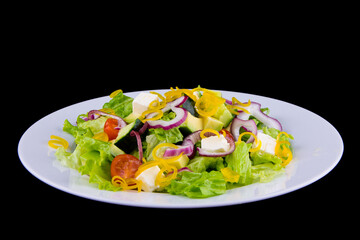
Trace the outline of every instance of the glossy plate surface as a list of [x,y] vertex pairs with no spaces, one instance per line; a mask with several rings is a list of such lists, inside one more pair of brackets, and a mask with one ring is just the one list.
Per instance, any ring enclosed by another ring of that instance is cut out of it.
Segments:
[[[285,174],[268,183],[258,183],[239,188],[228,190],[225,194],[205,199],[191,199],[186,197],[167,194],[130,191],[111,192],[97,189],[94,185],[88,183],[88,177],[80,175],[77,171],[61,166],[54,156],[54,150],[48,147],[47,143],[52,134],[62,137],[69,141],[73,150],[75,146],[72,136],[62,131],[63,121],[67,119],[74,124],[78,115],[94,109],[101,109],[104,103],[109,101],[110,97],[102,97],[78,103],[57,111],[41,119],[34,124],[23,134],[18,146],[18,152],[21,162],[28,171],[42,181],[60,190],[85,198],[109,203],[133,206],[165,208],[190,208],[224,206],[261,200],[288,193],[313,183],[324,176],[333,169],[340,160],[343,152],[343,142],[341,136],[331,124],[318,115],[298,106],[278,100],[260,96],[236,92],[222,91],[224,99],[234,97],[241,101],[251,100],[260,103],[262,107],[269,107],[271,116],[279,120],[282,124],[284,130],[294,136],[293,146],[294,150],[294,159],[286,168]],[[134,98],[141,92],[131,92],[124,94]],[[154,90],[162,94],[169,90]]]

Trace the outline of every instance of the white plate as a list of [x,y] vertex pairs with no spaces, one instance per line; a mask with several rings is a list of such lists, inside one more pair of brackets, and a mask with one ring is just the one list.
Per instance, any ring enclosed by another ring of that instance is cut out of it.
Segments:
[[[222,91],[224,98],[230,99],[234,96],[241,101],[251,100],[261,103],[262,107],[270,107],[270,116],[278,119],[282,124],[284,130],[294,136],[293,146],[294,150],[294,159],[286,168],[285,174],[268,183],[258,183],[230,190],[222,195],[204,199],[192,199],[181,196],[167,194],[130,191],[111,192],[111,191],[98,190],[96,186],[89,184],[87,176],[81,176],[77,171],[61,166],[54,156],[54,151],[48,147],[47,143],[52,134],[64,137],[74,147],[72,136],[62,131],[63,121],[67,119],[74,124],[78,115],[94,109],[101,109],[104,103],[111,99],[107,97],[102,97],[75,104],[57,111],[43,118],[31,126],[24,134],[20,140],[18,147],[18,153],[22,163],[29,172],[42,181],[56,188],[81,197],[116,204],[133,206],[167,208],[190,208],[224,206],[261,200],[288,193],[308,185],[323,177],[334,168],[341,158],[343,151],[343,142],[341,136],[331,124],[319,116],[303,108],[282,101],[260,96],[228,91]],[[135,98],[139,92],[124,93]],[[161,94],[169,90],[154,90]]]

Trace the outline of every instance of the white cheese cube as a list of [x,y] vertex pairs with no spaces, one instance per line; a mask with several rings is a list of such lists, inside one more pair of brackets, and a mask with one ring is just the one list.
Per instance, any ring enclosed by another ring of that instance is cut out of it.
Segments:
[[159,100],[159,98],[157,95],[149,93],[141,92],[133,101],[133,113],[137,115],[141,115],[144,111],[148,110],[148,107],[151,102],[155,100]]
[[229,150],[230,149],[230,145],[222,134],[220,134],[220,138],[217,136],[212,136],[205,138],[204,137],[201,141],[201,148],[203,148],[205,150],[212,152],[225,152]]
[[155,190],[160,187],[157,185],[155,185],[155,180],[157,175],[160,171],[160,169],[158,166],[154,166],[152,167],[151,167],[142,172],[138,177],[136,177],[137,180],[141,180],[142,182],[142,190],[146,191],[147,192],[151,192]]
[[[262,141],[261,142],[261,146],[260,150],[264,151],[270,154],[275,155],[275,153],[276,139],[275,139],[268,135],[261,132],[258,132],[257,135],[258,140]],[[253,144],[253,148],[256,148],[257,146],[257,144]]]

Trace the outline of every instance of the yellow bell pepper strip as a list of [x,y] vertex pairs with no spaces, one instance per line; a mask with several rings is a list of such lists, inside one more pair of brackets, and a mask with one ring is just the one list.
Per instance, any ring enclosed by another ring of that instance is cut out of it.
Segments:
[[207,138],[205,135],[205,133],[210,132],[210,133],[214,133],[216,135],[220,138],[220,136],[219,132],[213,129],[205,129],[201,131],[200,134],[200,136],[203,140],[203,138]]
[[119,90],[116,90],[110,94],[110,98],[113,98],[120,93],[124,93],[123,92],[121,89],[117,89]]
[[[160,187],[164,187],[170,184],[171,182],[171,180],[175,179],[177,175],[177,168],[173,166],[169,166],[161,169],[157,175],[155,181],[155,185],[159,185]],[[173,174],[168,174],[171,173]],[[166,177],[163,177],[164,176]]]
[[254,133],[250,132],[242,132],[244,133],[240,134],[237,142],[240,143],[241,141],[241,139],[243,136],[248,134],[253,136],[255,140],[254,142],[258,145],[256,148],[252,148],[248,151],[251,152],[255,152],[260,150],[261,146],[261,142]]
[[181,97],[183,92],[179,89],[173,89],[171,86],[170,91],[166,92],[164,95],[166,99],[166,102],[171,102],[180,97]]
[[[238,111],[243,111],[244,112],[248,114],[250,114],[250,112],[246,109],[243,107],[247,107],[251,105],[251,101],[249,99],[247,103],[243,103],[238,100],[234,97],[232,99],[232,105],[226,105],[227,109],[232,113],[236,115],[237,115],[240,113]],[[239,110],[237,111],[234,110]]]
[[232,170],[228,167],[224,168],[223,168],[220,170],[224,177],[225,181],[233,183],[237,183],[239,181],[240,175],[234,171]]
[[108,135],[104,132],[101,132],[96,134],[91,138],[102,141],[107,142],[109,141],[109,139]]
[[48,141],[48,145],[53,148],[56,149],[58,149],[60,147],[64,147],[64,149],[67,149],[69,145],[69,143],[63,138],[53,135],[50,136],[51,140]]
[[[163,111],[162,111],[159,109],[152,109],[144,111],[140,117],[139,118],[144,124],[147,121],[152,121],[159,120],[163,115]],[[157,113],[157,115],[155,115],[155,116],[151,118],[145,119],[146,115],[150,114],[151,113]]]
[[183,153],[180,154],[180,155],[172,157],[173,158],[163,158],[158,156],[157,154],[158,150],[159,150],[164,147],[169,147],[177,149],[179,147],[174,144],[170,143],[160,143],[153,149],[152,154],[153,158],[156,160],[162,162],[160,163],[169,162],[173,162],[177,160],[181,157]]
[[141,192],[142,182],[143,181],[131,178],[125,179],[117,175],[112,178],[111,183],[116,187],[121,187],[123,191],[124,190],[129,190],[136,189],[139,191],[137,192]]
[[197,97],[192,93],[194,92],[188,89],[179,89],[177,86],[176,89],[175,89],[171,87],[170,89],[171,90],[167,92],[163,95],[166,97],[166,102],[170,102],[173,101],[178,98],[182,96],[182,94],[184,94],[191,98],[195,103],[197,101]]
[[[165,107],[166,105],[166,98],[164,97],[160,94],[156,92],[152,91],[150,91],[151,94],[155,94],[156,95],[160,98],[162,102],[157,101],[159,100],[154,100],[154,101],[150,103],[149,108],[150,109],[161,109]],[[154,103],[155,101],[157,105],[155,106],[153,105]]]
[[279,157],[283,160],[282,165],[284,167],[289,164],[292,159],[293,159],[293,155],[290,149],[290,142],[288,141],[280,141],[280,136],[283,135],[287,136],[289,138],[291,137],[285,132],[281,132],[277,135],[277,139],[275,149],[275,155]]
[[99,110],[97,110],[108,114],[110,114],[115,115],[115,111],[112,109],[108,108],[104,108]]
[[216,96],[208,92],[204,92],[204,93],[200,98],[200,99],[196,101],[195,108],[198,113],[202,116],[205,117],[209,117],[215,114],[220,106],[225,103],[226,100],[222,98]]
[[247,103],[243,103],[238,100],[234,97],[232,97],[232,103],[233,105],[237,104],[244,107],[247,107],[251,105],[251,103],[250,98]]

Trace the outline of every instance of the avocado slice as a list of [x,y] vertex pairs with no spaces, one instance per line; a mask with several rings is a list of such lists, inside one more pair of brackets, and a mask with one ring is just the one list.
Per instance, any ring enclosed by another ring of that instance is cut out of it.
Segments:
[[224,124],[224,123],[219,120],[212,117],[204,117],[203,120],[203,125],[204,129],[210,128],[211,129],[215,129],[213,130],[219,131],[223,128]]
[[217,111],[212,117],[217,119],[223,123],[225,125],[222,127],[226,128],[230,123],[233,119],[234,117],[231,112],[227,109],[225,104],[221,104]]
[[192,114],[188,113],[187,116],[186,120],[180,125],[180,130],[185,136],[188,135],[193,132],[204,129],[203,128],[203,119],[201,118],[194,117]]
[[175,166],[178,169],[185,167],[188,164],[189,160],[189,159],[187,155],[183,154],[180,158],[175,161],[170,162],[169,165]]

